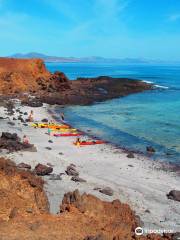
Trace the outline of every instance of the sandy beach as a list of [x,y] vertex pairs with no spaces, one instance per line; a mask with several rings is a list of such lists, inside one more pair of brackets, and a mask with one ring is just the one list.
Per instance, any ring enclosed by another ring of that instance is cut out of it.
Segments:
[[[80,183],[72,181],[70,176],[63,174],[61,176],[62,180],[50,180],[50,176],[44,176],[46,183],[45,188],[50,204],[51,213],[58,213],[60,203],[65,193],[77,189],[82,193],[84,192],[93,194],[101,199],[111,201],[114,199],[120,199],[120,201],[128,203],[144,223],[144,227],[148,229],[169,229],[174,231],[178,231],[180,227],[180,206],[179,202],[168,199],[166,195],[170,190],[175,189],[179,186],[180,178],[175,172],[166,171],[162,169],[160,164],[150,160],[144,156],[135,154],[135,158],[128,158],[126,153],[122,150],[108,144],[97,145],[95,146],[77,147],[72,144],[76,137],[55,137],[47,135],[47,129],[41,129],[23,125],[19,120],[13,121],[13,117],[20,115],[16,113],[12,116],[8,116],[10,118],[0,120],[0,134],[7,131],[12,133],[16,133],[21,137],[26,134],[33,145],[37,148],[37,152],[30,152],[28,151],[9,153],[3,150],[0,155],[12,160],[17,164],[22,162],[30,164],[32,169],[39,163],[48,165],[52,165],[54,174],[64,173],[68,165],[73,164],[75,165],[80,177],[87,181]],[[52,119],[52,116],[47,112],[54,109],[48,105],[43,105],[43,107],[33,108],[35,121],[40,122],[44,118]],[[114,192],[113,196],[108,196],[99,192],[97,188],[110,187]],[[32,108],[28,107],[23,107],[17,103],[16,108],[20,108],[20,111],[29,113]],[[4,107],[0,107],[0,117],[7,117],[7,113]],[[6,123],[11,120],[16,124],[13,126]],[[52,140],[52,142],[47,141]]]

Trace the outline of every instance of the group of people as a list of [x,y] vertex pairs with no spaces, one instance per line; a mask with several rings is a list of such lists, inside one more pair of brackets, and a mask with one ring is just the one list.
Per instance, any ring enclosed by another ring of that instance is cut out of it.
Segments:
[[[34,114],[33,110],[31,110],[28,116],[28,121],[30,122],[34,122]],[[65,123],[65,117],[63,112],[60,113],[60,118],[61,122]],[[23,140],[22,140],[24,144],[29,144],[29,141],[26,135],[24,135],[23,138]],[[48,129],[48,135],[51,135],[52,130],[49,128]],[[48,123],[51,124],[55,122],[51,121]]]
[[[29,116],[28,115],[28,120],[29,122],[33,122],[34,120],[34,114],[33,110],[31,110]],[[28,135],[24,135],[22,140],[23,144],[29,144],[29,140],[27,136]]]

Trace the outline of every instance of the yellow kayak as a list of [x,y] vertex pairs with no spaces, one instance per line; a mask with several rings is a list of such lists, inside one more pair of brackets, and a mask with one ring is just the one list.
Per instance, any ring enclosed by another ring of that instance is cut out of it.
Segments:
[[59,129],[68,129],[71,127],[67,125],[59,125],[55,124],[41,123],[34,123],[30,125],[33,127],[44,128]]
[[53,132],[77,132],[77,129],[73,128],[68,128],[70,129],[66,128],[62,128],[60,129],[52,129]]

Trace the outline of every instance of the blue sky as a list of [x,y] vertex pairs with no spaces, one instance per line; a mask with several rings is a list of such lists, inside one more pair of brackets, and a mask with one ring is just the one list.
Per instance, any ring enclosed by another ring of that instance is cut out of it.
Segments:
[[78,57],[91,56],[116,57],[122,58],[127,57],[136,57],[167,60],[180,60],[180,0],[0,0],[0,56],[6,56],[18,52],[25,53],[34,51],[51,55],[64,56],[74,56]]

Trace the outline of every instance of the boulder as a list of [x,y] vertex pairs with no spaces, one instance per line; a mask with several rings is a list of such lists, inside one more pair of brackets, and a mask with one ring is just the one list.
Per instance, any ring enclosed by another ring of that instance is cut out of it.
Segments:
[[180,232],[177,232],[173,234],[172,239],[173,240],[179,240],[180,238]]
[[23,123],[25,123],[25,120],[21,117],[23,116],[18,116],[18,120],[19,120]]
[[46,123],[49,121],[47,120],[49,119],[45,118],[41,120],[41,122]]
[[10,151],[8,152],[18,151],[23,150],[36,151],[36,147],[35,149],[34,145],[30,144],[26,144],[21,142],[21,140],[16,133],[14,133],[2,132],[2,134],[0,140],[0,149],[6,149]]
[[113,196],[114,192],[110,187],[106,187],[104,188],[99,190],[99,192],[109,196]]
[[127,157],[130,158],[134,158],[135,157],[133,153],[131,152],[129,153],[128,153]]
[[27,169],[31,169],[31,165],[27,164],[22,162],[23,163],[18,164],[17,167],[20,168]]
[[44,147],[48,150],[52,150],[52,148],[50,147]]
[[36,99],[32,100],[31,100],[27,102],[27,105],[31,107],[42,107],[43,105],[44,104],[40,101]]
[[14,124],[16,123],[10,121],[6,123],[10,125],[13,126],[16,125]]
[[38,164],[38,166],[37,164],[34,170],[37,175],[42,176],[48,175],[53,172],[53,168],[42,164]]
[[82,183],[87,181],[83,179],[78,176],[73,176],[71,179],[72,181],[77,182],[81,182]]
[[147,146],[146,149],[147,152],[154,153],[155,151],[155,149],[151,146]]
[[171,190],[167,195],[168,199],[170,199],[175,201],[179,201],[180,203],[180,191],[178,190]]
[[14,134],[7,132],[2,132],[1,138],[5,139],[10,140],[20,141],[20,139],[16,133],[12,133]]
[[67,175],[72,176],[79,176],[79,173],[78,172],[73,165],[69,165],[66,170],[67,171],[65,171]]
[[130,164],[127,166],[131,167],[135,167],[133,165]]

